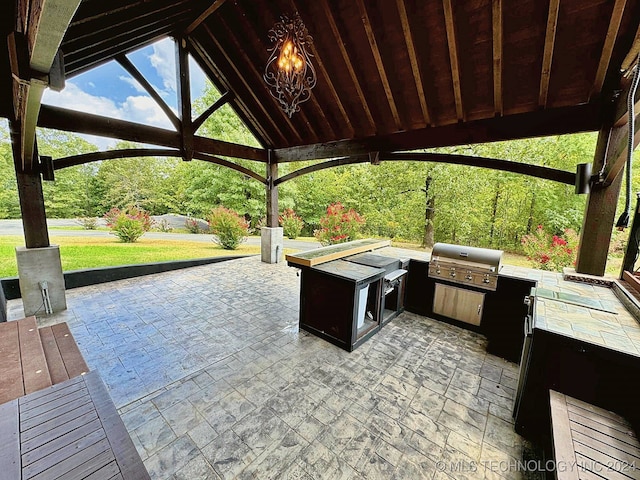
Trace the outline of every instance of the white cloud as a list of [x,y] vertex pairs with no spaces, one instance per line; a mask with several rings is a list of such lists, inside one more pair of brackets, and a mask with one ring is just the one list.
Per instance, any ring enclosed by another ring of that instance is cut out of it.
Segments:
[[[54,92],[47,89],[43,97],[43,103],[68,109],[154,126],[174,130],[173,126],[161,108],[148,96],[129,96],[123,103],[117,104],[109,98],[89,94],[70,81],[66,81],[66,87],[60,92]],[[102,150],[113,147],[117,140],[110,139],[88,135],[81,135]]]
[[161,77],[165,91],[162,93],[177,92],[177,84],[175,60],[175,45],[173,40],[169,39],[164,39],[152,45],[153,52],[149,57],[150,63],[156,70],[157,74]]
[[123,75],[118,77],[123,82],[127,83],[133,87],[137,92],[142,93],[146,93],[146,90],[133,78],[129,76],[125,76]]

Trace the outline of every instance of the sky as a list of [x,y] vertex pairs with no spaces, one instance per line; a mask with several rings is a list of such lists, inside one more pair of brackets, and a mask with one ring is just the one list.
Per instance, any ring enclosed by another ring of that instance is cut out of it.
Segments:
[[[173,126],[162,110],[138,83],[116,61],[112,61],[66,80],[65,88],[60,92],[47,89],[43,96],[42,103],[85,112],[174,130]],[[127,57],[151,84],[170,107],[177,113],[177,105],[175,59],[175,47],[172,39],[164,39],[151,45],[130,53]],[[200,97],[206,85],[206,77],[194,60],[190,56],[191,90],[192,101]],[[106,150],[114,146],[116,140],[86,135],[81,136],[102,150]]]

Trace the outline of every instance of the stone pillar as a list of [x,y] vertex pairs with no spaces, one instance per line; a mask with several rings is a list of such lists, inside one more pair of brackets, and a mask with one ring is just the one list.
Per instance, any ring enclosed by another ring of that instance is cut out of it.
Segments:
[[278,263],[282,261],[283,251],[283,227],[262,227],[261,232],[261,261],[267,263]]
[[267,166],[266,201],[267,225],[261,229],[261,256],[262,262],[269,263],[278,263],[282,260],[283,248],[283,228],[279,227],[278,216],[278,188],[275,182],[278,175],[278,164],[271,161],[271,151],[269,151],[269,158]]
[[43,315],[46,311],[42,290],[43,285],[47,287],[50,306],[53,312],[58,312],[66,309],[65,285],[62,270],[59,247],[55,245],[46,247],[36,248],[16,247],[16,253],[19,277],[19,283],[25,316],[37,315]]

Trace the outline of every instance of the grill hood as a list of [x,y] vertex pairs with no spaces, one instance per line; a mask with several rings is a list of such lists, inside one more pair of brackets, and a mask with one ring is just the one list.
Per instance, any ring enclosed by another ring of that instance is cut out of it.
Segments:
[[488,271],[497,274],[501,267],[501,262],[503,251],[490,249],[466,246],[442,243],[436,243],[433,248],[431,255],[431,261],[440,263],[455,264],[459,266],[465,266]]

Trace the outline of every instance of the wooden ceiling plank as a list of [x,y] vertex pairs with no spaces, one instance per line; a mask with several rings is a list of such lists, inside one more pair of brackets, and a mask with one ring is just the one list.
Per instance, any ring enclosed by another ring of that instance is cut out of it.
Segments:
[[259,100],[240,72],[235,64],[228,55],[217,39],[206,24],[202,24],[204,29],[211,40],[222,54],[225,60],[240,80],[245,88],[251,96],[254,102],[262,112],[278,135],[284,140],[287,138],[279,127],[266,110],[263,104]]
[[[350,135],[353,135],[354,131],[341,99],[340,98],[330,77],[314,44],[312,43],[310,46],[311,53],[315,59],[315,62],[318,66],[317,70],[322,74],[336,105],[337,105],[344,120]],[[299,11],[295,0],[289,0],[294,12],[295,11]],[[329,125],[335,136],[335,131],[327,120],[327,124]],[[322,111],[320,104],[318,108]]]
[[396,0],[397,8],[399,13],[405,41],[413,75],[419,99],[421,109],[426,125],[430,125],[432,123],[427,104],[418,61],[413,38],[407,13],[405,4],[405,0]]
[[119,54],[115,59],[144,89],[158,105],[163,111],[177,130],[180,131],[182,127],[181,121],[164,100],[142,74],[124,54]]
[[63,44],[62,50],[67,52],[64,59],[73,62],[77,58],[81,58],[103,52],[114,46],[117,46],[125,43],[130,44],[135,41],[142,43],[142,39],[146,37],[156,35],[158,31],[167,35],[171,33],[171,26],[167,24],[167,20],[174,21],[178,23],[184,19],[184,13],[177,12],[169,17],[157,19],[142,24],[134,23],[135,27],[131,26],[120,30],[109,29],[112,31],[107,35],[91,35],[85,38],[85,41],[81,45],[74,47],[72,42]]
[[[226,37],[231,41],[238,52],[243,52],[243,47],[234,33],[233,29],[228,25],[224,18],[220,18],[221,23],[226,31]],[[245,56],[245,62],[257,84],[264,86],[265,92],[267,88],[263,79],[263,74],[258,70],[253,62]],[[297,139],[298,143],[303,143],[304,141],[298,130],[287,114],[283,114],[282,118],[289,127],[291,131]],[[318,137],[315,131],[310,124],[303,112],[298,112],[306,125],[307,125],[313,138],[318,139]],[[283,111],[275,98],[268,92],[266,92],[273,106],[280,112]],[[234,68],[236,68],[237,59],[234,63]],[[243,81],[246,81],[243,75]]]
[[621,65],[621,70],[626,77],[631,73],[633,65],[635,65],[636,62],[640,53],[640,24],[639,24],[631,47],[629,51],[625,57]]
[[[141,0],[136,2],[128,2],[124,5],[105,11],[104,4],[100,2],[85,2],[81,4],[78,13],[81,14],[72,20],[70,28],[76,27],[80,25],[98,20],[102,22],[107,18],[126,13],[126,17],[131,18],[140,16],[129,10],[143,7],[150,2],[147,0]],[[193,0],[167,0],[168,7],[173,7],[189,3]],[[86,11],[95,5],[94,12]],[[124,17],[125,15],[120,15]]]
[[322,74],[329,88],[331,94],[342,116],[350,136],[354,135],[355,130],[346,111],[343,103],[331,79],[321,58],[316,49],[312,45],[311,49],[316,61],[318,67],[318,71]]
[[369,125],[372,131],[376,131],[376,125],[365,97],[361,86],[350,59],[344,43],[339,32],[336,21],[326,0],[319,0],[327,19],[330,28],[343,60],[346,66],[359,98]]
[[503,39],[503,25],[502,0],[492,0],[492,25],[493,47],[493,81],[494,103],[495,113],[498,115],[503,115],[503,98],[502,77]]
[[361,16],[361,18],[374,59],[379,76],[382,83],[390,110],[397,130],[403,130],[402,122],[393,95],[384,64],[366,8],[363,0],[356,0]]
[[464,121],[465,118],[462,100],[460,77],[460,72],[458,56],[454,17],[451,2],[451,0],[443,0],[446,31],[453,84],[456,110],[456,114],[459,121]]
[[212,14],[222,6],[225,2],[225,0],[216,0],[201,14],[185,29],[184,33],[185,37],[189,35],[199,26]]
[[[147,27],[161,23],[165,23],[173,18],[183,16],[185,13],[174,9],[173,4],[156,10],[150,10],[136,16],[129,16],[123,17],[117,21],[113,21],[108,23],[94,22],[81,29],[77,27],[69,29],[68,34],[69,38],[64,41],[65,50],[75,50],[74,45],[79,44],[92,44],[98,35],[108,32],[108,38],[118,31],[124,31],[128,32],[135,31],[130,25],[140,24],[140,18],[146,19],[143,26]],[[86,42],[82,42],[86,39],[90,39]]]
[[598,66],[593,86],[591,91],[590,96],[601,92],[607,71],[610,63],[613,50],[620,26],[626,4],[626,0],[616,0],[613,9]]
[[373,136],[361,139],[340,140],[313,145],[276,149],[274,153],[276,161],[281,162],[304,160],[314,160],[351,155],[366,154],[373,151],[388,152],[426,148],[472,144],[591,131],[597,130],[602,124],[601,115],[602,103],[597,102],[575,106],[554,108],[501,117],[492,117],[487,119],[436,127],[430,127],[387,135]]
[[560,0],[550,0],[546,29],[544,49],[540,85],[538,105],[546,109],[547,104],[549,84],[556,34],[559,5]]

